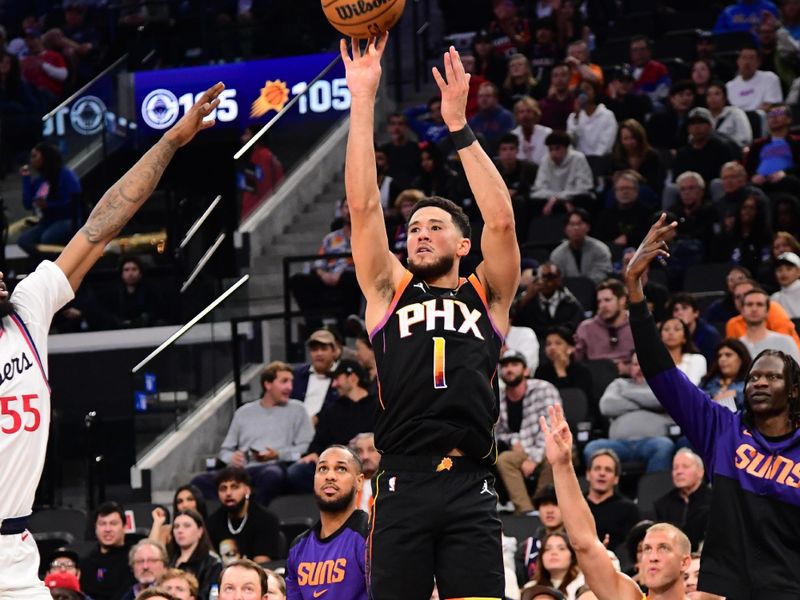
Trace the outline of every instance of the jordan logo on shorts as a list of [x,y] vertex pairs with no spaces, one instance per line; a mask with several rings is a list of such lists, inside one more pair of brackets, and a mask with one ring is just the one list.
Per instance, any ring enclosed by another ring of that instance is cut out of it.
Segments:
[[396,488],[396,477],[392,477],[391,476],[388,482],[389,484],[389,490],[390,492],[394,492]]
[[482,489],[480,493],[481,494],[487,493],[489,494],[493,493],[489,490],[487,480],[484,480]]

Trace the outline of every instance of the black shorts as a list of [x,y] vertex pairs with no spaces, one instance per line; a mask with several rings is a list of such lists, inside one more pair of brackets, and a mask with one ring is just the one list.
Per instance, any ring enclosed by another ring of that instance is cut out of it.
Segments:
[[494,477],[486,466],[466,457],[435,457],[382,456],[378,475],[373,480],[375,498],[371,514],[368,553],[368,578],[372,600],[429,600],[435,578],[441,599],[477,597],[491,599],[504,597],[505,581],[502,552],[501,523],[497,515]]

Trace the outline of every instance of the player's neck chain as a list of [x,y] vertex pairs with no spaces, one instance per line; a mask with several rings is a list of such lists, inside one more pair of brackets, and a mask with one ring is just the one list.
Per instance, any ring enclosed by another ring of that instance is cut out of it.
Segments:
[[245,515],[242,520],[239,526],[235,530],[232,524],[230,515],[228,515],[227,520],[227,524],[229,532],[233,535],[238,535],[243,529],[248,519],[249,514],[245,512]]
[[442,288],[429,286],[425,281],[421,281],[416,285],[428,294],[439,297],[446,295],[454,296],[458,293],[464,282],[463,280],[459,279],[458,285],[454,288]]

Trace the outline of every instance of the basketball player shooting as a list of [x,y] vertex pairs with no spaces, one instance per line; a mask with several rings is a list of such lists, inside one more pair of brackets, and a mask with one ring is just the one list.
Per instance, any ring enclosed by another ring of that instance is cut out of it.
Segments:
[[9,294],[0,274],[0,359],[4,364],[0,386],[0,538],[0,598],[51,600],[50,592],[38,578],[39,557],[35,543],[26,529],[45,459],[50,417],[50,390],[47,379],[47,335],[53,315],[73,297],[86,273],[102,255],[105,248],[149,197],[176,151],[191,140],[200,131],[213,126],[214,120],[203,121],[218,105],[224,85],[219,83],[206,91],[184,117],[152,146],[131,169],[104,194],[91,213],[87,221],[54,262],[44,261]]
[[390,252],[380,201],[373,148],[374,108],[387,36],[370,40],[363,52],[357,39],[352,42],[352,58],[343,39],[340,47],[352,100],[344,182],[352,222],[352,248],[358,282],[367,300],[366,322],[376,353],[381,407],[375,431],[376,445],[382,453],[380,469],[374,484],[375,502],[371,517],[369,583],[375,600],[428,600],[435,579],[441,598],[502,598],[504,587],[500,522],[496,513],[496,496],[489,467],[497,459],[493,428],[498,416],[496,373],[500,347],[509,323],[509,308],[518,285],[520,261],[510,197],[503,180],[467,125],[465,113],[469,82],[458,54],[452,46],[444,56],[444,74],[432,69],[442,97],[441,110],[485,224],[480,241],[484,260],[468,278],[459,278],[459,261],[470,252],[470,223],[463,211],[452,201],[437,197],[424,199],[416,205],[408,223],[407,268]]

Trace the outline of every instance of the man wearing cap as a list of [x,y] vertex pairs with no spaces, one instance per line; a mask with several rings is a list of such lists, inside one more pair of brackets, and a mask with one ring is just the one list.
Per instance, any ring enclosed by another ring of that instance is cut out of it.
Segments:
[[718,58],[716,48],[716,41],[712,32],[707,30],[698,30],[695,48],[695,60],[704,60],[708,62],[711,73],[715,74],[715,77],[723,81],[728,81],[734,77],[736,70],[732,62],[727,60]]
[[315,434],[304,456],[288,468],[288,475],[290,486],[295,493],[311,493],[313,489],[313,481],[317,460],[324,449],[334,444],[347,445],[358,433],[373,432],[378,404],[377,396],[368,391],[370,385],[366,370],[356,360],[342,359],[334,371],[332,385],[338,392],[338,397],[324,406],[319,416]]
[[549,484],[540,488],[533,498],[533,507],[539,514],[540,526],[531,537],[526,538],[519,543],[516,563],[518,580],[522,583],[536,579],[535,571],[538,557],[541,551],[541,541],[546,535],[564,529],[563,519],[553,484]]
[[80,579],[79,557],[78,553],[65,547],[59,548],[50,555],[47,562],[48,568],[48,574],[65,572],[74,575]]
[[325,403],[333,399],[336,395],[336,391],[331,385],[331,378],[330,374],[334,367],[337,357],[337,346],[335,336],[327,329],[320,329],[313,332],[306,341],[310,362],[300,366],[294,370],[294,379],[291,397],[299,400],[304,403],[307,412],[313,419],[319,412]]
[[[290,398],[293,376],[291,366],[275,360],[265,367],[261,375],[262,398],[257,402],[249,402],[237,409],[218,455],[219,460],[228,465],[246,469],[255,486],[254,499],[265,506],[283,491],[285,484],[285,469],[305,451],[314,434],[310,419],[301,402]],[[191,482],[199,488],[207,499],[217,498],[216,478],[218,471],[199,474]]]
[[612,111],[619,122],[629,119],[634,119],[643,125],[646,121],[647,117],[653,110],[653,106],[649,96],[635,93],[633,71],[627,64],[613,70],[609,78],[607,93],[608,97],[605,101],[606,106]]
[[771,299],[779,303],[785,310],[791,319],[800,318],[800,258],[795,252],[784,252],[778,256],[775,262],[775,273],[776,279],[781,286],[780,290],[772,294]]
[[653,147],[660,149],[676,150],[686,144],[687,138],[687,117],[695,98],[695,86],[691,80],[681,80],[674,83],[670,88],[665,110],[654,112],[646,125],[649,140]]
[[728,144],[712,134],[713,130],[713,118],[710,111],[703,107],[695,107],[689,112],[687,121],[688,125],[689,143],[678,150],[674,170],[675,176],[687,171],[699,172],[707,183],[719,175],[721,169],[724,164],[736,158],[733,154]]
[[50,573],[45,577],[44,584],[50,591],[53,600],[82,600],[88,598],[81,591],[79,580],[76,575],[68,572],[59,572],[55,573]]
[[505,450],[500,453],[497,462],[497,469],[513,503],[516,514],[528,514],[534,509],[525,481],[538,471],[537,489],[553,481],[548,463],[543,463],[544,440],[539,425],[539,417],[545,415],[547,405],[562,403],[558,391],[551,383],[531,378],[524,355],[516,350],[506,350],[500,359],[500,376],[505,386],[500,403],[500,415],[495,431],[496,438]]

